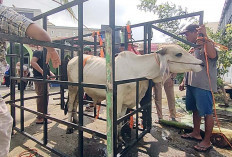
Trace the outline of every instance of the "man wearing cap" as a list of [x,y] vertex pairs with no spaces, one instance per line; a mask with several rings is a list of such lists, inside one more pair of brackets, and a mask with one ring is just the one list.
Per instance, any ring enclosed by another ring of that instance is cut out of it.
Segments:
[[[183,81],[180,85],[179,88],[181,91],[184,90],[184,85],[186,85],[186,109],[193,112],[193,121],[194,127],[192,132],[188,134],[181,135],[182,138],[191,140],[200,141],[200,143],[194,146],[194,149],[201,152],[205,152],[211,149],[212,147],[210,140],[212,134],[212,130],[214,125],[212,107],[213,103],[213,99],[211,91],[216,93],[217,89],[217,70],[216,65],[218,57],[217,52],[212,42],[208,40],[205,25],[199,26],[200,25],[191,24],[186,27],[180,34],[185,35],[187,40],[197,45],[197,47],[193,48],[191,52],[195,57],[203,61],[205,66],[202,71],[198,72],[187,72]],[[204,117],[205,125],[205,135],[203,140],[200,134],[200,129],[201,117]],[[207,63],[209,68],[207,69]],[[208,78],[208,73],[209,75],[210,78]],[[205,55],[207,58],[206,60]]]
[[85,48],[84,46],[84,54],[90,55],[94,55],[93,52],[92,52],[90,47],[86,46]]

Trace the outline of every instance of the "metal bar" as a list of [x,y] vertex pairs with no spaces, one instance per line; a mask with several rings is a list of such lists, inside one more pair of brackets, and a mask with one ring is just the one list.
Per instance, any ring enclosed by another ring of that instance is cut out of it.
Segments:
[[47,145],[43,144],[43,142],[42,141],[35,138],[31,135],[29,133],[20,131],[20,129],[16,127],[14,127],[12,128],[21,134],[25,136],[33,141],[46,148],[50,151],[59,156],[66,157],[67,157],[65,154],[57,150],[51,146],[50,146],[46,144]]
[[125,50],[128,50],[128,43],[131,43],[131,41],[128,41],[128,33],[126,27],[124,28],[125,34],[124,38],[125,36]]
[[[19,47],[20,55],[20,77],[23,77],[23,69],[24,59],[23,44],[20,44],[20,49]],[[24,106],[24,102],[23,100],[24,94],[23,83],[24,83],[21,79],[20,84],[20,106]],[[24,111],[22,110],[20,110],[20,125],[21,131],[24,131]]]
[[180,19],[185,18],[196,16],[200,16],[198,15],[202,14],[203,11],[198,11],[200,12],[196,12],[183,15],[175,16],[168,18],[161,19],[152,21],[150,21],[142,23],[131,25],[131,28],[142,26],[146,25],[147,24],[152,24],[165,22],[169,21],[176,20]]
[[97,56],[97,36],[95,32],[94,37],[94,56]]
[[[67,81],[63,81],[51,80],[45,80],[45,82],[50,83],[62,84],[66,85],[70,85],[77,86],[81,84],[82,84],[83,87],[93,88],[106,89],[106,86],[104,85],[88,84],[86,83],[75,83]],[[44,80],[40,79],[30,78],[22,77],[21,80],[34,81],[42,82]],[[16,80],[20,79],[20,77],[13,77],[10,79]]]
[[148,54],[152,53],[151,52],[151,46],[152,34],[152,30],[151,25],[148,25],[147,31],[148,35]]
[[72,0],[74,1],[61,5],[61,6],[46,12],[37,16],[32,18],[31,20],[35,21],[48,16],[59,12],[67,9],[68,8],[72,7],[76,5],[83,4],[83,2],[88,1],[86,0]]
[[[149,85],[148,89],[149,93],[149,98],[148,98],[150,101],[149,105],[151,106],[147,108],[147,115],[143,115],[146,116],[147,116],[146,121],[147,125],[146,126],[149,131],[149,133],[152,125],[152,82],[153,81],[149,80]],[[148,52],[150,55],[151,51],[151,47],[152,33],[152,29],[150,24],[148,27]]]
[[[47,68],[46,59],[47,53],[47,49],[43,48],[43,59],[42,57],[43,61],[43,79],[44,85],[43,83],[44,89],[43,97],[44,99],[44,104],[41,105],[44,105],[44,109],[43,113],[46,114],[47,114],[48,99],[47,94],[48,96],[48,86],[47,82],[44,81],[47,79],[47,75],[50,75],[47,72],[48,66]],[[43,136],[43,141],[45,145],[47,144],[48,140],[48,131],[47,120],[48,119],[44,118],[44,123],[43,128],[44,126],[43,133],[44,133]],[[43,17],[43,29],[46,30],[47,30],[47,16]]]
[[199,25],[203,25],[203,20],[204,12],[201,12],[199,18]]
[[[30,100],[35,98],[42,97],[42,95],[38,95],[40,96],[36,96],[26,97],[25,99],[25,97],[21,100],[25,101],[26,100]],[[13,100],[6,101],[6,104],[10,103],[14,103],[20,101],[21,99],[15,99],[12,101]],[[57,93],[48,94],[48,96],[59,94],[61,93],[59,92],[55,92]]]
[[107,85],[106,93],[107,111],[107,156],[112,157],[113,155],[113,126],[112,128],[113,120],[113,89],[112,72],[112,34],[112,30],[109,28],[107,28],[105,34],[105,40],[106,58],[106,87]]
[[138,40],[128,41],[128,43],[133,43],[140,42],[144,42],[145,39],[140,39],[142,40]]
[[116,81],[114,82],[118,85],[128,83],[139,81],[148,80],[147,78],[137,78],[135,79],[124,80]]
[[131,116],[137,113],[137,112],[141,112],[142,110],[147,108],[148,106],[149,108],[149,105],[145,105],[141,107],[136,110],[133,111],[121,117],[117,120],[117,124],[121,123],[123,120],[127,119]]
[[[74,53],[73,48],[71,51],[71,58],[75,57],[74,56]],[[73,47],[74,43],[74,40],[72,38],[71,42],[71,46]]]
[[113,112],[113,147],[113,152],[111,156],[116,156],[117,153],[117,85],[115,83],[115,0],[109,0],[109,25],[112,31],[112,60],[111,58],[112,64],[112,77],[113,85],[112,89],[113,91],[113,111],[116,111],[116,112]]
[[169,36],[182,42],[186,44],[191,46],[192,47],[196,47],[197,45],[192,43],[177,36],[164,30],[153,25],[151,27]]
[[147,54],[147,25],[144,25],[144,40],[143,45],[144,51],[143,49],[144,54]]
[[[80,48],[79,59],[78,57],[79,65],[78,71],[79,77],[79,83],[82,83],[83,81],[83,54],[82,56],[83,50],[83,3],[80,3],[78,6],[78,40]],[[83,91],[83,87],[82,85],[83,84],[79,85],[79,96],[78,94],[79,98],[79,124],[82,128],[83,124]],[[81,130],[79,130],[78,147],[79,145],[79,156],[83,157],[83,151],[84,147],[83,140],[83,131]]]
[[51,117],[48,115],[46,115],[42,113],[29,109],[21,106],[15,105],[17,104],[12,104],[12,106],[19,108],[26,111],[30,112],[34,114],[39,115],[46,118],[61,124],[72,127],[76,129],[84,131],[88,133],[93,134],[101,138],[106,139],[106,135],[100,132],[94,131],[83,126],[80,126],[76,124],[62,120],[52,117]]
[[7,94],[1,97],[4,99],[11,95],[11,93],[7,93]]
[[4,33],[0,33],[0,39],[8,40],[8,41],[20,43],[27,44],[37,45],[45,47],[48,47],[61,48],[59,49],[63,48],[68,50],[72,50],[73,49],[77,51],[78,50],[80,49],[75,47],[65,45],[61,45],[61,44],[54,43],[43,41],[36,40],[25,37],[20,37],[16,35],[13,35]]
[[[12,100],[14,104],[15,96],[15,80],[10,79],[10,91],[11,97],[10,95],[10,100]],[[9,77],[15,76],[15,57],[14,60],[11,56],[10,58],[10,74],[11,76]],[[13,127],[15,127],[16,123],[15,107],[11,106],[11,115],[13,119]],[[10,42],[10,54],[13,54],[14,50],[14,43],[12,42]]]
[[[139,106],[138,108],[139,101],[139,98],[137,93],[139,92],[139,83],[140,82],[136,81],[136,110],[138,110]],[[137,111],[136,113],[136,139],[138,139],[138,116],[139,116]]]
[[[64,39],[63,40],[65,41],[76,39],[78,39],[78,36],[74,36],[76,37],[72,37]],[[89,34],[84,34],[83,37],[91,36],[93,34],[91,33],[87,33]],[[106,32],[104,31],[100,31],[100,34],[104,34]],[[54,41],[58,41],[60,40],[56,40]],[[61,41],[62,41],[62,40],[61,40]]]
[[145,112],[147,117],[146,118],[146,126],[149,132],[150,132],[152,125],[152,80],[149,80],[149,85],[148,89],[149,97],[147,98],[151,101],[148,103],[148,106],[145,110],[147,111]]
[[[65,62],[64,57],[64,49],[61,49],[61,64],[59,69],[60,71],[61,77],[62,75],[61,80],[65,80],[63,79],[64,77],[64,71],[63,73],[64,65],[64,60]],[[60,105],[61,109],[64,109],[64,103],[65,105],[64,98],[64,85],[60,85],[61,98],[60,101],[61,107]]]
[[142,132],[138,137],[138,139],[135,139],[128,143],[130,144],[127,144],[127,147],[122,150],[118,155],[119,156],[125,156],[128,151],[132,148],[133,148],[134,145],[140,140],[148,133],[150,133],[146,130]]
[[[94,119],[97,117],[95,115],[91,115],[83,113],[83,115]],[[106,121],[106,119],[99,117],[98,116],[98,120],[101,120]],[[79,112],[76,113],[79,114]]]

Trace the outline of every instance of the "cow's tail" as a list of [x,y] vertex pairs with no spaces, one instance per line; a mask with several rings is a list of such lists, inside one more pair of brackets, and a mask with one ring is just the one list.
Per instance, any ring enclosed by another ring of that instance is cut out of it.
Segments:
[[68,111],[68,107],[69,97],[69,92],[68,94],[68,98],[65,104],[64,109],[64,114],[66,115]]

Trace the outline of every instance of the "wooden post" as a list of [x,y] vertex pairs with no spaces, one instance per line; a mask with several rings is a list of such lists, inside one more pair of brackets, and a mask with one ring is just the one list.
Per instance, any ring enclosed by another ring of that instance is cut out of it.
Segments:
[[113,86],[112,67],[112,29],[109,27],[108,27],[105,33],[105,38],[106,56],[105,54],[106,60],[106,87],[107,87],[106,91],[106,95],[107,113],[107,155],[108,157],[112,157],[114,156],[113,147]]

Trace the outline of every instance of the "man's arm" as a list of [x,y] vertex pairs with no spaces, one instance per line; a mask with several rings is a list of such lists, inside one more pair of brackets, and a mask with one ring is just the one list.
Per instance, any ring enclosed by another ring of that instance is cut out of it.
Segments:
[[37,62],[39,59],[36,57],[32,57],[31,62],[31,66],[43,75],[43,71],[41,67],[39,66]]
[[[216,50],[213,43],[214,42],[208,41],[204,44],[206,44],[206,51],[208,52],[206,52],[209,58],[214,59],[216,56],[217,55]],[[206,31],[205,25],[201,25],[198,29],[198,34],[204,34],[202,35],[208,39],[208,37]]]

